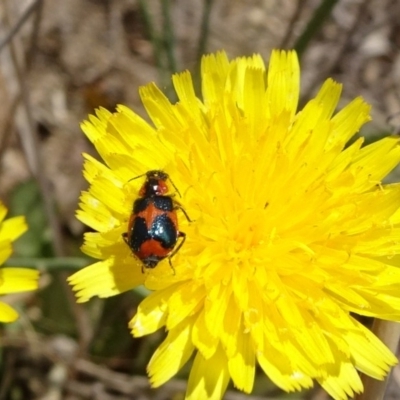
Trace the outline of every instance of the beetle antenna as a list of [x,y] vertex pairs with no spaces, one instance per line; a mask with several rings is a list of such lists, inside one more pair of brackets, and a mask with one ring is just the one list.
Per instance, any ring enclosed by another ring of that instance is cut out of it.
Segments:
[[135,180],[144,176],[146,176],[146,173],[139,175],[128,180],[127,182],[129,182]]
[[169,180],[177,193],[178,193],[179,197],[182,197],[180,192],[176,186],[173,182],[171,178],[169,176]]

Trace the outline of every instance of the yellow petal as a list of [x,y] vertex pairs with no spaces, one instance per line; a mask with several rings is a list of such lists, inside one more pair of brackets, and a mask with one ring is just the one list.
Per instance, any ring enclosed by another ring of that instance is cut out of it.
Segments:
[[140,89],[140,94],[142,102],[145,107],[147,112],[151,118],[156,127],[160,129],[173,130],[180,126],[181,123],[178,118],[177,114],[174,109],[173,106],[168,99],[156,85],[152,83]]
[[179,284],[175,284],[164,290],[154,292],[144,299],[139,306],[136,314],[129,324],[130,327],[134,336],[139,337],[154,332],[163,326],[164,326],[166,321],[168,308],[168,299],[176,290],[179,286]]
[[205,105],[211,107],[211,105],[221,102],[225,90],[226,78],[229,68],[229,61],[225,52],[217,52],[219,53],[207,55],[202,58],[201,68],[202,80],[202,93]]
[[68,278],[68,282],[72,285],[73,290],[77,292],[78,302],[85,302],[94,296],[105,297],[109,297],[131,289],[141,284],[144,278],[141,271],[141,265],[132,259],[132,264],[116,264],[114,257],[109,259],[95,263],[77,272]]
[[270,115],[278,115],[285,110],[289,110],[292,117],[293,117],[297,110],[297,106],[299,97],[300,83],[300,72],[297,55],[292,51],[286,52],[276,50],[272,52],[268,72],[268,87],[267,91],[268,97],[268,103],[270,106]]
[[[382,139],[362,148],[354,159],[351,165],[350,170],[356,178],[356,182],[352,190],[364,191],[376,186],[389,172],[393,170],[400,160],[400,148],[399,144],[400,138],[392,136]],[[386,159],[384,163],[380,162],[383,158]]]
[[111,115],[109,111],[104,108],[99,108],[96,112],[96,116],[89,116],[89,121],[84,121],[81,125],[82,129],[90,141],[93,143],[105,136],[107,134],[106,130],[107,126],[107,122],[106,122]]
[[186,400],[196,400],[200,399],[215,400],[219,400],[222,398],[227,386],[229,382],[229,373],[227,367],[227,360],[222,350],[218,348],[213,357],[207,360],[199,353],[195,357],[189,378],[187,391]]
[[2,222],[0,226],[0,241],[9,239],[9,240],[13,241],[23,234],[28,228],[24,217],[20,216],[21,217],[16,217],[10,218]]
[[187,282],[183,282],[175,289],[168,300],[169,308],[169,313],[166,325],[168,330],[172,329],[184,319],[193,315],[203,306],[205,294],[204,288]]
[[360,378],[353,366],[350,362],[340,362],[338,359],[337,364],[339,366],[339,370],[337,375],[332,374],[323,379],[318,379],[318,381],[325,390],[336,400],[346,400],[353,397],[355,393],[363,393],[363,386]]
[[257,352],[257,361],[267,376],[279,387],[285,391],[288,392],[298,391],[304,388],[310,388],[313,386],[313,382],[310,377],[299,372],[294,372],[290,364],[290,360],[282,355],[282,353],[277,352],[272,348],[267,345],[267,349],[265,353]]
[[12,244],[10,240],[2,240],[4,241],[0,241],[0,264],[2,264],[9,258],[12,253]]
[[191,340],[191,331],[193,320],[189,318],[175,328],[169,331],[167,338],[166,338],[153,355],[147,368],[150,378],[151,385],[154,387],[160,386],[176,374],[188,360],[195,349]]
[[236,353],[231,356],[228,360],[228,366],[229,372],[235,386],[239,389],[247,393],[250,393],[253,387],[255,372],[255,353],[251,337],[249,333],[243,333],[243,327],[239,329],[236,336]]
[[335,129],[331,138],[331,143],[337,142],[340,146],[344,146],[347,141],[353,137],[357,133],[361,126],[371,119],[369,114],[370,112],[371,106],[365,102],[362,98],[356,98],[340,110],[332,119]]
[[14,268],[8,267],[6,268],[0,268],[0,294],[15,293],[17,292],[30,291],[38,288],[38,283],[39,271],[25,268]]
[[1,302],[0,303],[0,322],[4,323],[8,323],[13,322],[18,318],[18,314],[12,307],[5,303]]
[[218,348],[219,338],[214,334],[213,330],[209,329],[205,321],[205,312],[203,311],[199,313],[192,330],[192,341],[195,346],[205,359],[210,359],[214,355]]
[[349,344],[351,350],[351,354],[354,359],[357,369],[376,379],[383,379],[386,375],[391,367],[397,364],[397,359],[383,343],[365,327],[356,321],[354,323],[358,329],[344,332],[344,338]]

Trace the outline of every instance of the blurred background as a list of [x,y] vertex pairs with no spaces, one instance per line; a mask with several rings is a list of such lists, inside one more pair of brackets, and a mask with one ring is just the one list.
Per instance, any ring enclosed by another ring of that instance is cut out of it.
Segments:
[[[112,111],[121,102],[145,117],[138,95],[138,87],[154,80],[174,100],[170,77],[173,72],[189,69],[198,83],[199,62],[202,54],[225,48],[230,57],[261,53],[267,62],[272,48],[297,49],[302,63],[302,105],[310,98],[328,76],[344,84],[341,105],[361,94],[373,107],[373,120],[362,131],[369,142],[400,130],[400,2],[395,0],[65,0],[0,0],[0,198],[10,210],[9,215],[26,215],[30,229],[16,244],[16,251],[7,264],[39,268],[42,272],[39,292],[6,296],[6,300],[19,308],[21,316],[18,322],[0,327],[0,399],[80,400],[85,399],[113,400],[132,399],[183,399],[189,365],[176,378],[157,390],[150,389],[146,375],[146,364],[163,337],[163,331],[141,339],[132,339],[127,326],[146,291],[142,288],[105,300],[94,299],[85,305],[78,305],[65,280],[73,272],[91,262],[79,250],[85,228],[74,217],[80,192],[86,188],[82,175],[82,152],[96,154],[78,126],[99,105]],[[283,394],[259,370],[253,395],[247,396],[230,388],[225,398],[229,400],[260,399],[328,399],[318,386],[307,393]],[[386,399],[400,399],[400,370],[394,368]]]

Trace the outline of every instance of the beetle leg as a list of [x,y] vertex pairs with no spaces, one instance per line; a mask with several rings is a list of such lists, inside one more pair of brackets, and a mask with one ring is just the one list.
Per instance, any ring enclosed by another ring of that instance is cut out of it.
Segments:
[[172,258],[168,257],[169,264],[173,272],[174,277],[176,275],[175,268],[174,269],[173,265],[171,261],[171,259]]
[[184,243],[186,239],[186,234],[183,232],[178,232],[178,237],[181,237],[182,239],[178,246],[172,251],[168,257],[168,260],[170,265],[173,270],[175,276],[175,270],[172,264],[171,259],[180,249]]
[[179,204],[178,205],[175,201],[174,209],[178,210],[178,209],[182,211],[188,221],[189,222],[193,222],[188,215],[184,208]]

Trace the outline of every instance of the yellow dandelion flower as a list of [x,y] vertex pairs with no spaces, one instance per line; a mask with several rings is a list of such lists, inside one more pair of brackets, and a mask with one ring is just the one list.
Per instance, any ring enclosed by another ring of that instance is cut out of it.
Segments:
[[[392,257],[400,253],[400,184],[381,184],[383,178],[400,162],[399,137],[388,137],[364,147],[362,138],[348,142],[368,119],[370,106],[358,97],[335,114],[342,86],[328,78],[315,97],[297,112],[300,83],[298,61],[295,52],[273,51],[267,71],[260,55],[229,61],[224,52],[206,56],[202,60],[202,100],[195,96],[190,72],[173,75],[173,81],[179,101],[173,105],[154,83],[140,89],[141,98],[151,120],[152,126],[126,107],[120,105],[114,114],[101,109],[81,126],[104,160],[104,164],[85,154],[84,174],[90,185],[89,191],[82,194],[78,218],[97,232],[86,234],[83,251],[100,261],[72,275],[70,281],[81,303],[93,296],[108,297],[142,284],[155,291],[141,303],[130,325],[134,336],[144,336],[164,327],[169,332],[147,366],[151,384],[156,387],[171,379],[194,354],[186,399],[221,399],[230,379],[238,389],[248,393],[252,391],[257,363],[276,385],[288,392],[311,387],[316,379],[334,399],[345,399],[364,390],[357,370],[381,380],[397,360],[380,340],[353,317],[351,313],[390,320],[400,320],[400,271]],[[165,259],[154,268],[143,268],[123,240],[132,208],[144,178],[132,179],[150,170],[164,170],[179,190],[173,197],[193,220],[188,222],[178,208],[179,229],[186,233],[186,242],[172,260],[173,270]]]
[[[0,295],[35,290],[38,286],[38,271],[25,268],[5,267],[0,269]],[[20,236],[28,229],[24,217],[15,217],[4,220],[8,209],[0,202],[0,266],[9,258],[12,253],[12,242]],[[0,322],[14,322],[18,317],[18,313],[9,305],[0,301]]]

